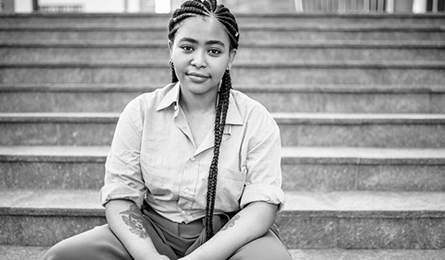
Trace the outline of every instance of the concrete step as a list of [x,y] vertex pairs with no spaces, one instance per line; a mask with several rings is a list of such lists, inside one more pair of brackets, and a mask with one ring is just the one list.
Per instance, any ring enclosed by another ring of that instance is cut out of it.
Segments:
[[[353,111],[357,113],[445,113],[445,85],[424,85],[414,86],[392,85],[287,85],[274,85],[266,84],[256,85],[248,84],[238,85],[234,84],[233,88],[241,91],[263,104],[270,112],[298,112],[347,113]],[[152,91],[163,85],[129,84],[0,84],[0,112],[121,112],[127,103],[140,94]]]
[[[235,62],[232,72],[233,81],[237,84],[291,84],[296,82],[300,84],[351,84],[382,85],[445,85],[445,61],[377,61],[373,62],[363,61],[310,61],[266,62]],[[7,84],[24,83],[29,84],[54,83],[77,84],[81,83],[120,84],[164,84],[171,81],[170,69],[168,67],[168,61],[155,62],[143,61],[104,61],[72,62],[0,62],[0,83]]]
[[[281,236],[288,249],[330,249],[334,248],[353,249],[442,249],[445,245],[445,193],[436,192],[408,193],[378,192],[340,192],[324,193],[302,192],[288,192],[286,205],[279,215],[278,221],[281,227]],[[49,246],[63,239],[98,225],[105,223],[104,212],[98,201],[98,191],[92,190],[11,190],[0,190],[0,212],[3,222],[1,228],[0,245]]]
[[324,260],[328,259],[333,260],[354,260],[358,259],[363,260],[440,260],[445,258],[445,250],[441,249],[437,250],[381,250],[377,249],[365,250],[353,250],[331,249],[320,250],[290,250],[293,260]]
[[[361,14],[307,13],[301,13],[297,14],[291,9],[291,13],[270,14],[248,13],[236,13],[236,18],[239,25],[257,24],[278,24],[282,25],[295,24],[374,24],[384,25],[393,24],[410,24],[443,25],[445,18],[440,14]],[[51,25],[55,23],[63,25],[95,24],[116,25],[143,25],[147,26],[155,24],[158,25],[167,25],[170,18],[171,14],[131,13],[124,14],[120,13],[113,14],[109,13],[102,14],[98,13],[93,14],[89,13],[74,13],[60,14],[56,13],[22,14],[16,13],[14,14],[1,14],[0,19],[0,25]]]
[[[283,189],[290,191],[445,191],[445,149],[416,149],[329,147],[283,147],[282,154]],[[2,146],[0,150],[0,164],[3,177],[0,181],[0,189],[94,189],[99,190],[103,185],[103,179],[105,171],[104,164],[109,150],[109,146]]]
[[[315,60],[396,60],[420,60],[441,61],[445,60],[445,42],[441,41],[432,42],[422,41],[403,42],[375,41],[364,42],[354,41],[295,41],[277,41],[242,41],[236,60],[241,61],[265,60],[272,61]],[[62,42],[46,41],[39,41],[0,43],[0,57],[4,62],[29,61],[33,62],[46,61],[84,61],[107,60],[139,60],[152,61],[169,59],[169,53],[165,40],[149,42],[104,42],[66,41]]]
[[[288,24],[284,25],[276,24],[259,24],[240,26],[241,42],[247,40],[314,40],[350,40],[373,41],[377,39],[384,41],[392,40],[405,41],[443,41],[445,38],[445,27],[443,23],[438,25],[408,24],[397,25],[390,24],[386,25],[364,24],[343,25],[297,24]],[[47,25],[30,25],[20,26],[0,25],[0,38],[2,43],[8,43],[22,41],[39,41],[94,40],[128,42],[139,41],[162,40],[166,39],[167,32],[166,26],[148,25],[95,25],[91,24],[87,25],[78,24],[72,25],[55,24]]]
[[445,149],[375,148],[331,147],[283,147],[282,154],[283,189],[291,191],[445,191]]
[[[428,148],[445,148],[445,142],[445,114],[333,114],[311,113],[274,113],[273,115],[281,130],[282,144],[286,146],[342,146],[365,147],[405,147]],[[0,113],[0,132],[4,133],[0,137],[0,145],[76,145],[81,146],[110,145],[119,113]]]
[[2,177],[0,184],[1,189],[13,188],[22,189],[81,189],[79,190],[92,189],[99,190],[103,185],[105,170],[104,166],[109,149],[109,146],[0,146],[0,166],[2,170]]
[[[289,252],[294,260],[324,260],[328,259],[333,260],[357,259],[366,260],[442,260],[445,258],[445,250],[382,250],[378,249],[368,250],[356,250],[334,249],[323,249],[311,250],[291,249]],[[50,247],[26,246],[0,246],[0,253],[3,257],[2,260],[20,260],[24,259],[31,260],[39,260]]]

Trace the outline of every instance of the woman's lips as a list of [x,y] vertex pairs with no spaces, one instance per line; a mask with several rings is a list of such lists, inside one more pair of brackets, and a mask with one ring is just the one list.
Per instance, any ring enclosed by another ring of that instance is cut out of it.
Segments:
[[200,83],[205,81],[211,77],[204,74],[193,72],[189,72],[191,73],[186,73],[187,76],[194,82]]
[[210,77],[204,74],[194,72],[190,72],[186,74],[189,76],[204,78],[208,78]]

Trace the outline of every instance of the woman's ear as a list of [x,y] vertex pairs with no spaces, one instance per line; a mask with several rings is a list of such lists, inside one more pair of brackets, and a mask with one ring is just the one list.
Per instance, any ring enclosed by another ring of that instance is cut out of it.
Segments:
[[171,58],[172,54],[173,42],[170,40],[168,41],[168,45],[170,56]]
[[227,66],[230,71],[231,68],[236,55],[237,51],[237,49],[232,49],[229,54],[229,61],[228,66]]

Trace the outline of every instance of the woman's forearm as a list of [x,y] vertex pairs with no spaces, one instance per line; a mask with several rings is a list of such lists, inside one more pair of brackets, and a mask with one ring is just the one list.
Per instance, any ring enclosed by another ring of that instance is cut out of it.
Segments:
[[107,221],[111,230],[119,239],[127,250],[135,260],[154,259],[170,259],[160,255],[153,244],[143,220],[143,216],[140,210],[132,201],[122,200],[112,200],[106,204],[106,209],[105,209]]
[[234,216],[215,236],[186,257],[182,258],[184,260],[206,260],[210,259],[215,260],[223,260],[227,259],[238,249],[242,246],[255,239],[264,235],[268,231],[275,220],[277,213],[277,206],[275,205],[264,202],[253,202]]

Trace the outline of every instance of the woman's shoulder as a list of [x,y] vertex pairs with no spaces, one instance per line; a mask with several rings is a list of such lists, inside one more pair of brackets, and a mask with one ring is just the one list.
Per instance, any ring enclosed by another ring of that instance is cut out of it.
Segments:
[[156,108],[161,102],[167,94],[175,85],[175,83],[171,83],[161,88],[157,88],[149,92],[143,93],[134,98],[128,103],[127,107],[132,107],[136,108],[137,107],[140,109],[145,110],[153,108],[156,109]]
[[257,114],[262,114],[268,116],[270,116],[270,114],[266,107],[262,104],[256,100],[250,97],[246,94],[238,90],[233,90],[232,88],[231,92],[232,96],[237,107],[240,113],[240,114],[244,115]]

